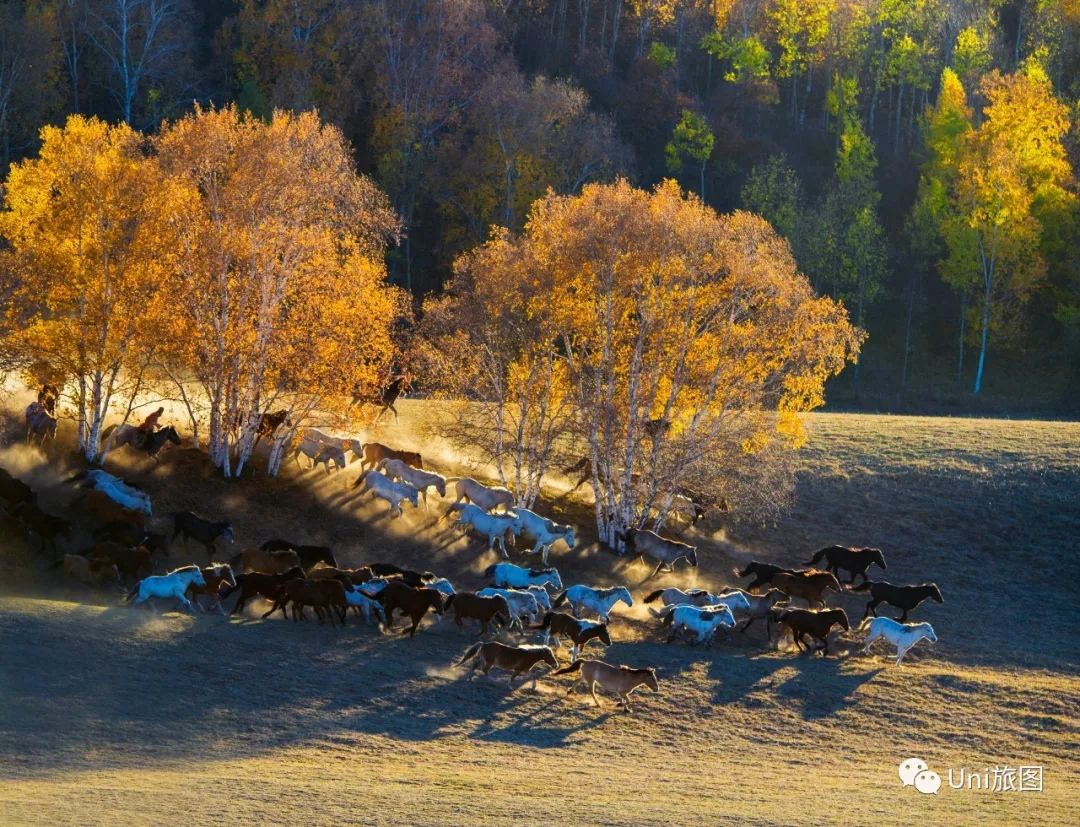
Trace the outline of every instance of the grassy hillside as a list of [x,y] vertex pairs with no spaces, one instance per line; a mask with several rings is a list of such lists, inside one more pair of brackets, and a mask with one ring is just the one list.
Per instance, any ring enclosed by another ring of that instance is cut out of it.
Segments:
[[[855,641],[840,640],[841,657],[826,659],[773,650],[759,629],[706,650],[665,644],[639,604],[614,621],[608,661],[659,667],[662,694],[639,693],[632,716],[593,707],[587,695],[566,698],[563,678],[507,691],[504,678],[466,682],[450,664],[472,640],[447,623],[425,626],[413,641],[351,624],[345,631],[289,622],[155,614],[102,604],[22,563],[18,548],[6,550],[0,620],[0,808],[5,823],[167,823],[183,813],[203,823],[500,823],[509,821],[625,824],[716,823],[745,818],[760,823],[1070,823],[1080,803],[1075,745],[1080,732],[1076,537],[1080,535],[1080,425],[1063,423],[820,415],[809,417],[812,439],[803,456],[795,507],[779,525],[758,527],[709,522],[687,536],[699,544],[700,570],[643,581],[649,570],[589,546],[553,557],[566,582],[627,583],[637,599],[646,586],[734,583],[730,569],[750,558],[801,564],[822,544],[839,542],[882,546],[893,582],[937,581],[947,602],[920,608],[915,617],[933,622],[941,642],[916,648],[899,670],[885,658],[854,655]],[[353,502],[346,487],[356,475],[287,470],[282,479],[225,483],[192,450],[177,450],[155,468],[124,459],[113,466],[150,490],[159,516],[180,507],[233,518],[240,546],[278,535],[334,544],[348,562],[382,558],[433,569],[463,588],[477,587],[492,557],[436,519],[442,505],[389,522],[380,506]],[[1042,763],[1046,789],[1040,795],[949,790],[932,797],[900,787],[895,766],[914,754],[938,770]],[[429,438],[445,408],[407,401],[400,422],[380,425],[376,438],[391,444],[417,445],[447,472],[470,470],[453,446]],[[0,453],[0,464],[29,473],[35,459],[22,450]],[[65,473],[63,457],[54,457],[51,472],[33,471],[41,485]],[[839,601],[857,620],[866,601],[846,594]],[[560,513],[582,516],[583,504],[563,500]],[[50,505],[59,510],[70,492],[54,488]]]

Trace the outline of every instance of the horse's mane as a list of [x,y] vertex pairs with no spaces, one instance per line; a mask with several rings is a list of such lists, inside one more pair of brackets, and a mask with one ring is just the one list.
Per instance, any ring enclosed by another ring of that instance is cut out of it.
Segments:
[[557,569],[548,567],[550,568],[529,568],[528,572],[530,576],[536,576],[553,573],[557,573]]
[[186,565],[173,570],[168,572],[166,576],[174,575],[175,574],[193,571],[200,571],[199,566],[195,565]]

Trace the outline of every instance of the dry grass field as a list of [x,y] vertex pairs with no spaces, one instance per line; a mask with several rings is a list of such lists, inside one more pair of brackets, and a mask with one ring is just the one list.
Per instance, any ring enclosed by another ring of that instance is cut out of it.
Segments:
[[[762,628],[705,649],[666,644],[642,606],[616,613],[606,660],[659,668],[662,694],[637,693],[633,715],[593,706],[587,695],[565,696],[567,681],[545,676],[510,692],[504,679],[467,681],[451,664],[473,639],[448,623],[426,623],[412,640],[351,623],[345,630],[281,621],[158,613],[112,605],[67,585],[9,545],[0,570],[0,821],[4,824],[627,824],[1074,824],[1080,805],[1080,612],[1080,424],[822,414],[808,417],[812,440],[802,455],[795,507],[774,527],[733,527],[714,517],[686,536],[699,545],[700,569],[643,581],[649,570],[588,545],[552,556],[566,583],[626,583],[636,598],[652,586],[736,584],[731,569],[752,557],[792,565],[831,542],[882,547],[892,582],[937,581],[947,602],[922,606],[913,616],[933,623],[941,642],[916,647],[900,669],[885,658],[856,655],[854,638],[841,640],[839,657],[798,655],[766,645]],[[233,518],[240,548],[276,535],[332,544],[345,561],[388,560],[437,571],[464,589],[478,587],[493,557],[437,520],[443,505],[390,521],[379,506],[349,496],[356,466],[332,476],[287,465],[281,480],[221,481],[196,451],[171,450],[157,468],[126,455],[107,464],[151,491],[158,516],[182,508]],[[900,786],[896,765],[915,755],[935,769],[1043,765],[1043,793],[943,789],[934,797]],[[371,435],[388,444],[417,445],[446,472],[470,471],[453,447],[430,437],[446,408],[409,400],[398,423],[385,422]],[[0,451],[0,464],[47,487],[70,469],[63,440],[51,449],[51,471],[22,447]],[[561,500],[554,512],[587,525],[583,503]],[[42,499],[59,512],[72,491],[52,486]],[[846,593],[839,601],[857,621],[866,600]],[[179,544],[171,561],[188,562]]]

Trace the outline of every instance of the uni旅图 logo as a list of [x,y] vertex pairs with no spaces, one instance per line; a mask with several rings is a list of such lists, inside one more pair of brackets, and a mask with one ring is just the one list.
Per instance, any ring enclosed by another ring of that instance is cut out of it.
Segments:
[[[1043,767],[1023,765],[1016,767],[1006,765],[985,768],[981,771],[962,768],[958,770],[948,768],[948,788],[956,790],[978,790],[995,793],[1018,792],[1043,792]],[[942,787],[942,776],[931,769],[925,760],[918,758],[907,758],[898,765],[898,774],[904,787],[913,787],[921,794],[936,795]]]

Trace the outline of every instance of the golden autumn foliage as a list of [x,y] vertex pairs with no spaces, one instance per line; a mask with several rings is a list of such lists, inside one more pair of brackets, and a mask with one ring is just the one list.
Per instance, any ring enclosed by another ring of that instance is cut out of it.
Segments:
[[[779,447],[797,448],[804,436],[796,414],[822,405],[824,382],[855,357],[863,339],[840,304],[815,296],[807,279],[797,272],[788,244],[761,219],[744,212],[721,216],[669,180],[649,193],[621,181],[611,185],[587,185],[579,197],[549,195],[534,205],[524,233],[519,238],[503,232],[458,262],[457,294],[467,294],[473,316],[505,332],[518,359],[501,359],[506,371],[496,379],[511,386],[532,374],[521,367],[546,359],[560,365],[548,392],[552,402],[565,396],[573,403],[575,428],[588,446],[601,536],[610,543],[625,527],[642,522],[654,508],[664,515],[675,493],[688,485],[713,489],[718,498],[732,496],[736,466],[742,469],[748,455],[764,460]],[[512,408],[525,393],[509,388],[503,395]],[[486,353],[490,346],[473,337],[477,353]]]
[[44,127],[38,156],[12,166],[5,187],[4,211],[0,215],[0,232],[11,247],[17,286],[6,309],[9,333],[7,346],[25,365],[41,360],[72,381],[71,391],[79,423],[79,445],[89,458],[96,457],[102,424],[109,405],[124,380],[123,372],[155,344],[154,311],[162,284],[168,277],[173,245],[171,235],[181,203],[175,187],[160,175],[156,160],[146,153],[143,136],[123,124],[111,126],[98,120],[72,116],[64,127]]
[[[63,377],[80,413],[80,444],[90,459],[97,455],[102,422],[125,377],[141,377],[150,362],[180,385],[193,378],[206,400],[198,414],[186,393],[194,425],[205,411],[212,459],[228,474],[239,471],[250,455],[260,414],[271,405],[290,410],[295,430],[311,412],[344,415],[351,396],[376,397],[394,357],[391,327],[407,308],[401,293],[385,284],[384,247],[398,233],[398,220],[378,187],[357,173],[341,131],[322,123],[316,114],[275,113],[269,124],[228,109],[196,111],[148,140],[128,127],[72,117],[64,128],[44,128],[40,155],[11,168],[0,225],[17,278],[5,321],[6,347],[25,365],[43,361]],[[281,439],[270,462],[274,472],[285,439]]]

